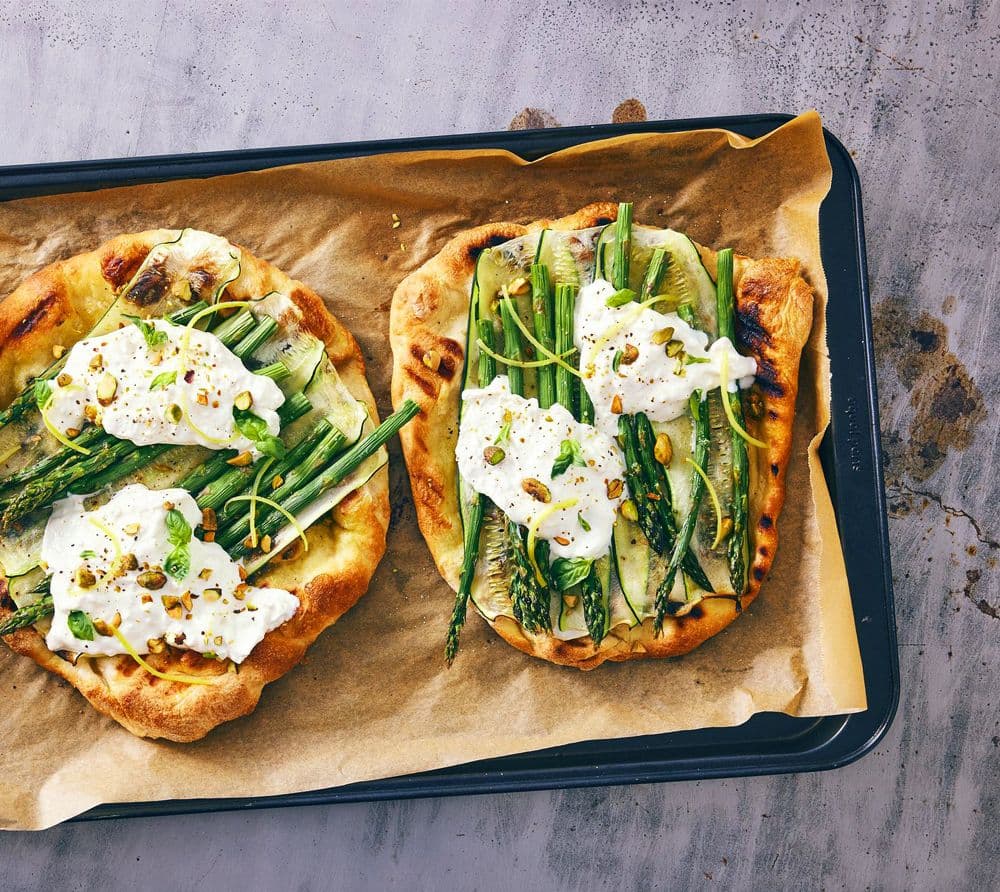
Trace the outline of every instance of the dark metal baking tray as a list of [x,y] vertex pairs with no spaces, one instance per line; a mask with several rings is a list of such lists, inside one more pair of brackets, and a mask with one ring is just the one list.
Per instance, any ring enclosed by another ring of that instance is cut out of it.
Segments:
[[[832,188],[820,212],[822,256],[830,293],[837,295],[837,312],[827,316],[832,369],[832,423],[820,452],[838,519],[851,518],[840,529],[852,597],[869,704],[865,713],[805,719],[770,713],[758,714],[740,726],[581,743],[422,773],[311,792],[256,798],[192,800],[102,805],[79,817],[90,819],[416,797],[653,782],[821,770],[847,765],[873,748],[889,728],[898,703],[899,679],[881,455],[860,184],[855,164],[841,142],[826,131],[826,143],[833,170]],[[789,115],[766,114],[479,134],[4,167],[0,168],[0,200],[185,178],[200,178],[296,163],[397,151],[505,148],[529,160],[572,145],[626,133],[723,128],[755,138],[791,119]]]

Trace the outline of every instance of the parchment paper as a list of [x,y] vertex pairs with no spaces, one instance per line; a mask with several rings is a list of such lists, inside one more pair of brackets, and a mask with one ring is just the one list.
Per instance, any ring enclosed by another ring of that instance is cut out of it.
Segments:
[[413,153],[316,163],[224,177],[23,200],[0,205],[0,294],[48,262],[90,249],[119,233],[158,227],[197,227],[224,235],[313,286],[361,341],[380,410],[389,411],[388,311],[394,286],[461,228],[496,220],[524,221],[563,214],[594,200],[633,200],[636,221],[671,226],[712,247],[731,246],[750,256],[799,256],[816,291],[816,321],[802,369],[795,441],[776,563],[756,603],[726,631],[681,660],[606,664],[590,674],[550,665],[521,654],[496,637],[471,610],[458,662],[446,671],[441,652],[453,594],[438,576],[418,531],[398,448],[392,452],[393,521],[388,552],[366,597],[312,648],[305,663],[266,689],[256,712],[188,745],[139,740],[96,712],[76,692],[30,662],[0,646],[0,827],[47,827],[100,803],[183,798],[258,796],[316,789],[584,740],[742,723],[756,711],[775,710],[806,717],[865,709],[865,693],[847,583],[829,497],[814,450],[829,419],[828,362],[825,341],[826,284],[820,260],[817,216],[831,177],[818,116],[809,112],[755,143],[723,131],[628,136],[583,145],[529,164],[503,151]]

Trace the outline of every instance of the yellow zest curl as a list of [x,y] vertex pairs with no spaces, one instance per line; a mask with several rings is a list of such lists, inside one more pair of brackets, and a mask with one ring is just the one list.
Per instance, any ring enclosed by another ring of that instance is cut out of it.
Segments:
[[578,370],[569,365],[557,354],[547,348],[536,339],[527,328],[521,319],[508,293],[503,289],[501,299],[507,302],[513,320],[524,336],[535,348],[538,352],[547,357],[553,362],[577,377],[582,377]]
[[[308,551],[309,546],[307,538],[304,530],[293,515],[278,503],[265,497],[256,495],[255,500],[268,506],[276,510],[286,518],[302,540],[306,551]],[[250,495],[239,495],[231,498],[226,503],[240,501],[251,501],[254,497]]]
[[[488,347],[481,339],[477,339],[476,344],[481,351],[495,360],[506,365],[522,368],[538,368],[553,364],[555,360],[549,359],[528,361],[509,358],[497,353]],[[572,354],[572,350],[560,355],[564,358]]]
[[707,491],[712,502],[716,517],[716,537],[711,546],[713,550],[718,547],[722,540],[723,524],[723,518],[721,506],[718,496],[714,487],[706,473],[694,460],[689,457],[685,459],[690,464],[706,485]]
[[645,309],[666,300],[666,295],[658,295],[637,304],[626,305],[629,309],[628,313],[608,328],[596,341],[588,353],[585,377],[593,377],[594,371],[594,362],[598,354],[604,346],[622,330],[636,321]]
[[140,656],[138,652],[125,637],[118,628],[112,626],[111,630],[115,637],[128,653],[142,668],[155,677],[168,681],[194,685],[214,685],[214,680],[183,674],[165,673],[156,669]]
[[734,414],[728,398],[728,353],[722,350],[720,364],[720,388],[724,410],[731,428],[748,443],[758,448],[768,448],[768,444],[750,435],[739,423]]

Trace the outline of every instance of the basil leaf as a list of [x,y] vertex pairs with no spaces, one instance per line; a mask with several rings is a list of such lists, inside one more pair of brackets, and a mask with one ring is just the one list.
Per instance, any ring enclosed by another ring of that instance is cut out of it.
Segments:
[[67,624],[70,631],[77,639],[90,641],[94,640],[96,630],[92,621],[88,614],[83,611],[75,610],[69,613],[67,619]]
[[139,328],[148,347],[152,349],[160,347],[166,344],[168,340],[168,336],[166,332],[158,330],[152,323],[139,317],[123,314],[128,319]]
[[572,439],[564,439],[560,445],[560,451],[553,465],[551,476],[553,479],[562,474],[572,465],[581,466],[585,466],[586,463],[582,455],[580,444],[576,441]]
[[285,444],[277,437],[269,433],[266,421],[248,410],[241,410],[235,407],[233,408],[234,423],[241,434],[253,442],[255,447],[263,454],[275,458],[284,458],[286,453]]
[[637,295],[632,289],[624,288],[617,291],[606,299],[605,304],[607,307],[614,308],[623,306],[634,301]]
[[168,535],[168,540],[171,545],[178,546],[185,546],[190,542],[192,534],[192,529],[181,511],[174,508],[170,508],[167,512],[165,521]]
[[175,547],[167,556],[164,562],[164,572],[173,578],[179,581],[184,579],[190,571],[190,553],[188,545]]
[[189,546],[192,536],[192,528],[182,513],[174,507],[167,511],[165,520],[167,531],[168,542],[175,547],[167,556],[164,563],[164,572],[175,579],[182,580],[187,576],[190,570],[190,551]]
[[585,558],[558,558],[551,563],[551,570],[555,584],[560,591],[565,591],[574,585],[581,582],[589,575],[592,565],[592,561]]
[[177,373],[175,371],[161,373],[154,377],[148,390],[153,391],[164,388],[175,383]]
[[51,401],[53,396],[50,381],[46,379],[39,379],[34,382],[33,388],[34,398],[39,410],[44,411]]

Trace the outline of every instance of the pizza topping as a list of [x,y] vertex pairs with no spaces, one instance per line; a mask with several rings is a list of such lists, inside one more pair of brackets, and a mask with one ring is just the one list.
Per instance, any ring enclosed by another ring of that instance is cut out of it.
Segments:
[[643,412],[654,422],[666,422],[686,414],[689,396],[696,391],[707,392],[722,386],[725,371],[725,388],[750,387],[756,372],[755,360],[738,353],[728,338],[719,338],[710,345],[708,335],[690,326],[674,313],[662,314],[650,306],[632,302],[617,307],[606,303],[616,292],[612,284],[600,278],[580,290],[576,305],[574,341],[582,356],[583,384],[595,408],[597,428],[612,436],[617,430],[616,415]]
[[[112,630],[120,630],[125,641],[143,643],[140,652],[155,652],[148,644],[154,640],[241,663],[268,631],[287,621],[298,610],[298,598],[283,590],[250,586],[244,582],[239,567],[219,545],[183,536],[182,525],[190,531],[203,519],[194,499],[183,489],[151,490],[138,483],[121,488],[105,505],[88,511],[84,497],[74,496],[57,502],[43,536],[42,557],[52,575],[50,586],[54,608],[53,622],[45,641],[50,650],[72,650],[94,655],[122,654],[130,652]],[[72,615],[83,614],[100,634],[92,640],[82,639],[73,631],[88,626]],[[121,538],[130,537],[130,562],[116,562]],[[143,517],[141,528],[132,533],[133,519]],[[175,555],[181,546],[187,552],[184,562]],[[80,553],[91,555],[80,564]],[[144,597],[152,590],[156,598]],[[170,565],[177,575],[165,570]]]
[[[97,419],[108,433],[139,445],[164,444],[195,444],[214,449],[227,448],[265,450],[267,441],[279,431],[277,409],[285,401],[280,389],[272,380],[252,373],[214,334],[160,320],[152,321],[138,320],[141,324],[127,325],[114,332],[80,341],[69,351],[64,372],[51,384],[51,398],[45,412],[55,428],[64,433],[73,428],[81,428],[88,419]],[[152,355],[160,358],[154,365]]]
[[[484,388],[466,390],[463,396],[463,413],[456,452],[463,481],[491,499],[514,523],[532,525],[540,539],[551,540],[551,553],[557,557],[599,557],[607,552],[618,503],[624,497],[621,482],[625,469],[614,441],[590,425],[577,421],[558,403],[541,410],[536,399],[528,399],[510,392],[508,377],[500,375]],[[490,461],[499,430],[503,432],[504,458],[498,464]],[[608,488],[608,482],[618,480],[618,495],[612,496]]]

